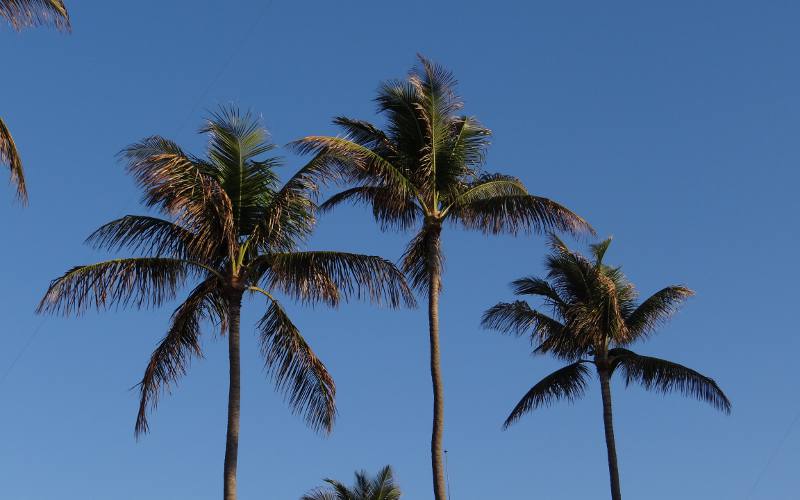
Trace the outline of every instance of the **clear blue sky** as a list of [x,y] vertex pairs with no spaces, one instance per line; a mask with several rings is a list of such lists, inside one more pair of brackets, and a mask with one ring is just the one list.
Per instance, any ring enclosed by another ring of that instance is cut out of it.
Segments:
[[[620,264],[644,294],[671,283],[686,283],[698,292],[673,322],[639,350],[687,364],[717,379],[734,403],[730,418],[696,401],[613,385],[623,493],[630,499],[797,499],[800,428],[781,440],[800,407],[798,392],[797,268],[800,143],[800,4],[791,1],[621,2],[298,2],[253,0],[108,2],[71,0],[74,33],[67,36],[48,30],[0,31],[3,65],[1,110],[23,154],[31,196],[29,209],[12,203],[12,188],[0,188],[3,226],[0,374],[4,372],[41,324],[41,329],[0,387],[0,497],[18,500],[82,499],[214,499],[220,497],[225,428],[226,346],[209,330],[206,355],[153,415],[151,435],[133,440],[137,383],[154,344],[164,334],[170,310],[91,313],[80,319],[38,318],[32,312],[48,281],[70,267],[104,257],[81,244],[97,225],[126,213],[142,213],[137,191],[113,156],[121,147],[150,134],[163,134],[200,153],[204,142],[195,132],[207,110],[229,101],[261,113],[277,144],[315,133],[332,133],[331,117],[340,114],[377,121],[371,99],[380,80],[403,76],[421,51],[456,74],[468,109],[495,132],[487,168],[520,176],[533,192],[556,199],[588,218],[601,234],[616,237],[608,260]],[[478,328],[480,315],[487,306],[510,298],[509,280],[542,272],[543,238],[495,238],[447,230],[444,241],[447,259],[441,314],[447,433],[452,500],[608,498],[608,483],[598,386],[582,401],[538,411],[504,433],[500,424],[522,394],[557,363],[530,355],[526,340],[502,337]],[[330,439],[317,436],[289,413],[264,376],[254,336],[244,331],[242,438],[239,481],[242,499],[295,499],[328,476],[350,481],[353,470],[392,463],[408,499],[431,498],[428,448],[431,406],[424,310],[393,312],[355,303],[334,311],[291,306],[291,314],[337,379],[340,419]],[[322,219],[310,247],[352,250],[398,259],[407,235],[381,234],[364,209],[344,209]],[[264,305],[257,300],[247,304],[243,324],[252,326]],[[284,150],[287,175],[303,161]],[[748,492],[780,443],[752,497]]]

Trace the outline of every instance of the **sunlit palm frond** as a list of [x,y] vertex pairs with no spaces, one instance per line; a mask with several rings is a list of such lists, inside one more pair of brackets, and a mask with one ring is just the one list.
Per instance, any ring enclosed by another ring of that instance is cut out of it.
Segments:
[[559,400],[573,401],[583,396],[586,388],[587,378],[590,373],[582,361],[578,361],[562,368],[545,377],[531,388],[514,408],[504,423],[504,428],[507,428],[529,412],[542,406],[548,406]]
[[333,123],[343,129],[347,138],[375,152],[384,158],[390,156],[396,156],[397,152],[395,147],[387,135],[381,130],[371,123],[361,120],[352,119],[340,116],[334,119]]
[[71,28],[69,14],[62,0],[0,0],[0,17],[6,18],[11,24],[13,28],[19,30],[23,28],[44,25],[54,25],[58,30],[69,31]]
[[412,293],[405,281],[403,274],[390,262],[380,257],[338,252],[318,251],[276,254],[272,256],[268,273],[270,288],[274,287],[304,302],[324,302],[334,306],[338,305],[340,300],[352,297],[369,299],[375,303],[385,303],[394,309],[402,304],[413,305],[415,301]]
[[195,288],[173,314],[169,331],[153,352],[142,379],[139,384],[140,400],[135,429],[135,436],[147,433],[149,429],[148,416],[157,406],[160,395],[187,373],[192,358],[203,358],[200,344],[201,324],[203,320],[210,320],[225,325],[226,315],[224,300],[218,293],[219,283],[217,277],[213,276],[205,280]]
[[660,290],[645,300],[624,319],[634,339],[640,338],[647,335],[670,318],[684,301],[695,293],[684,286],[674,285]]
[[188,276],[205,272],[204,268],[193,263],[177,259],[151,257],[153,258],[136,258],[118,259],[72,268],[62,276],[52,281],[37,309],[39,313],[81,314],[89,308],[105,309],[113,305],[122,306],[132,305],[138,308],[158,306],[174,298],[178,288],[182,285]]
[[708,403],[714,407],[726,413],[730,413],[731,405],[729,400],[714,380],[682,365],[654,357],[642,356],[626,349],[614,348],[609,351],[609,355],[615,368],[622,370],[622,375],[628,385],[633,382],[638,382],[647,390],[654,390],[665,394],[675,391]]
[[487,174],[482,176],[477,180],[464,186],[453,196],[452,201],[448,200],[450,206],[457,207],[463,207],[481,201],[490,200],[497,197],[506,196],[524,196],[528,194],[524,185],[516,178],[509,176],[497,174]]
[[23,168],[22,163],[13,138],[4,121],[0,117],[0,164],[5,164],[10,168],[11,178],[11,182],[16,188],[16,194],[18,198],[23,204],[27,203],[28,198]]
[[278,391],[285,393],[288,404],[292,411],[302,415],[310,427],[327,433],[332,430],[336,414],[335,397],[336,390],[334,382],[324,365],[316,356],[297,328],[277,301],[272,299],[267,311],[258,324],[260,334],[261,350],[268,372],[274,380]]

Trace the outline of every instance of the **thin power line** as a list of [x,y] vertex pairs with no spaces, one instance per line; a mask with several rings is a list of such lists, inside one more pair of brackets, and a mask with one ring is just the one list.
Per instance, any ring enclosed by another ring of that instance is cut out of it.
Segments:
[[792,433],[795,427],[800,421],[800,410],[797,414],[788,427],[764,466],[757,477],[746,498],[746,499],[750,499],[763,477],[782,448],[786,441]]
[[28,337],[27,341],[20,350],[16,356],[7,368],[0,377],[0,386],[1,386],[23,355],[34,341],[45,322],[47,318],[43,317],[38,325]]

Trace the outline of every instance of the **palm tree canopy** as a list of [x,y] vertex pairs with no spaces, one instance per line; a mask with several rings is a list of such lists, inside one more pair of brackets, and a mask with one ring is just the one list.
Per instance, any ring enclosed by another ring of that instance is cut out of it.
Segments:
[[532,308],[524,301],[499,303],[484,313],[482,323],[484,327],[519,336],[529,334],[536,353],[549,353],[572,364],[546,377],[531,389],[512,412],[506,422],[506,427],[532,409],[549,404],[558,399],[572,400],[582,396],[589,372],[584,365],[593,363],[601,370],[607,370],[610,375],[620,370],[627,384],[638,381],[645,389],[666,392],[677,391],[706,402],[726,413],[730,413],[730,402],[714,380],[679,364],[656,358],[639,355],[626,348],[633,343],[644,339],[668,319],[693,292],[684,286],[675,285],[664,288],[640,303],[636,289],[619,268],[606,265],[603,258],[611,242],[611,238],[591,246],[590,258],[568,248],[557,236],[551,235],[550,244],[552,251],[546,258],[547,278],[527,277],[512,282],[515,294],[537,296],[545,306],[543,311]]
[[355,477],[356,481],[354,487],[350,488],[336,480],[330,479],[324,479],[328,484],[328,488],[319,488],[303,496],[300,500],[397,500],[401,498],[401,491],[395,483],[391,467],[387,465],[379,471],[375,477],[369,478],[365,471],[356,472]]
[[412,241],[404,255],[404,268],[416,286],[423,285],[430,266],[440,263],[424,263],[424,246],[445,220],[491,234],[506,232],[514,234],[520,231],[557,230],[573,233],[592,230],[586,221],[558,203],[528,193],[521,181],[511,176],[487,173],[483,168],[491,132],[474,117],[461,114],[463,102],[456,92],[456,81],[450,72],[420,56],[420,64],[411,71],[407,79],[387,81],[381,85],[376,100],[378,112],[386,118],[385,131],[365,121],[339,117],[333,121],[345,132],[340,137],[308,136],[292,144],[299,152],[317,154],[316,160],[330,165],[352,187],[333,196],[321,206],[326,210],[346,201],[368,204],[382,228],[409,229],[424,220],[423,228]]
[[0,0],[0,16],[8,20],[13,28],[19,30],[23,28],[49,24],[55,26],[58,30],[69,31],[71,28],[70,21],[68,12],[62,0]]
[[185,300],[174,311],[168,331],[153,353],[139,387],[141,399],[136,434],[148,431],[147,412],[157,406],[159,395],[185,374],[192,359],[203,356],[200,342],[201,326],[205,321],[219,324],[224,335],[228,321],[228,305],[246,293],[265,297],[268,306],[257,326],[261,348],[268,372],[294,412],[301,413],[312,428],[331,431],[335,414],[333,380],[274,295],[279,292],[306,303],[322,302],[334,306],[351,297],[364,298],[393,307],[415,302],[401,272],[392,263],[379,257],[339,252],[299,250],[314,226],[316,206],[312,196],[329,173],[325,164],[310,163],[281,185],[275,170],[280,160],[263,156],[274,148],[257,118],[232,108],[222,108],[200,131],[209,138],[207,154],[202,158],[184,152],[174,143],[159,136],[149,137],[122,150],[121,156],[144,194],[142,201],[165,217],[129,215],[103,225],[86,240],[98,248],[114,251],[127,250],[136,256],[75,267],[52,282],[37,311],[78,315],[90,308],[103,309],[114,306],[157,307],[174,298],[186,283],[195,283]]

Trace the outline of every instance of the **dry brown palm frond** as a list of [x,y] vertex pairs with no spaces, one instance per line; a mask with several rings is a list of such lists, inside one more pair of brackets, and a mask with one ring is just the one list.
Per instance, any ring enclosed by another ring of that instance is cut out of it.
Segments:
[[63,31],[70,31],[71,27],[69,15],[65,5],[62,0],[0,0],[0,17],[6,18],[11,24],[14,29],[19,30],[24,28],[50,24]]
[[0,117],[0,163],[8,165],[11,175],[11,182],[16,188],[16,194],[18,198],[23,204],[27,203],[28,198],[23,168],[22,163],[13,138],[4,121]]

